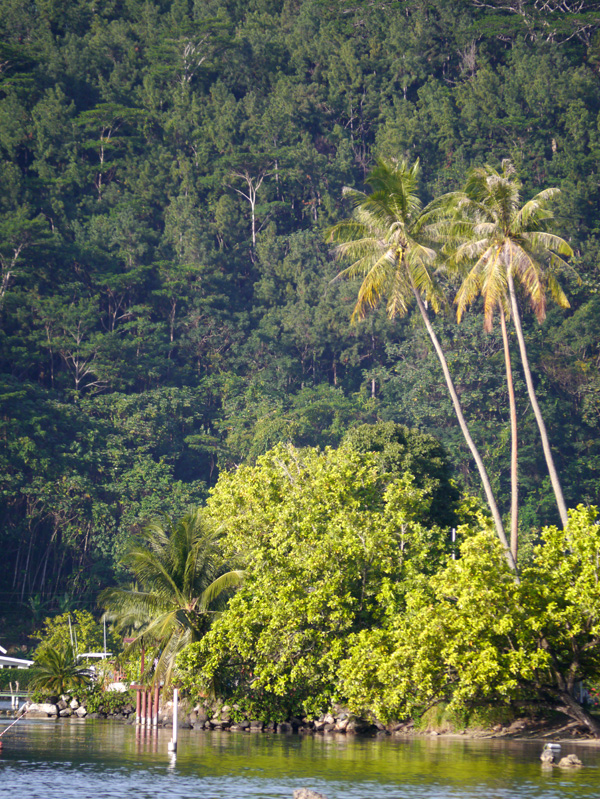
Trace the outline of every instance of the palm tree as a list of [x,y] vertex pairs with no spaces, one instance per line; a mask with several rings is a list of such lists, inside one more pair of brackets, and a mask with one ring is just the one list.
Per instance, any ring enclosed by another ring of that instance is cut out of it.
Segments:
[[460,427],[478,468],[490,510],[509,565],[515,571],[515,566],[505,534],[501,518],[484,464],[468,429],[443,351],[429,319],[425,301],[437,312],[441,302],[441,296],[430,271],[436,257],[436,252],[421,242],[423,228],[428,218],[415,191],[420,171],[418,159],[412,166],[403,160],[391,162],[380,160],[365,180],[372,189],[370,195],[350,188],[344,191],[354,205],[352,217],[332,227],[328,232],[328,240],[337,244],[335,251],[338,258],[350,258],[354,262],[339,274],[353,278],[359,276],[363,277],[352,319],[363,318],[369,308],[374,307],[385,295],[389,317],[405,315],[414,301],[418,308],[440,363]]
[[[561,307],[568,307],[569,303],[553,272],[555,266],[566,266],[562,256],[573,255],[572,249],[565,240],[547,230],[553,216],[547,205],[560,191],[554,188],[543,190],[522,206],[520,194],[521,186],[511,162],[505,159],[500,172],[488,165],[470,171],[464,191],[447,196],[446,205],[457,213],[448,241],[456,265],[471,265],[456,296],[459,321],[466,307],[481,293],[484,300],[485,327],[490,330],[494,312],[498,309],[502,324],[504,315],[509,311],[515,327],[529,397],[539,429],[546,461],[562,524],[566,526],[568,522],[567,510],[552,455],[547,432],[534,389],[521,323],[515,285],[519,284],[529,300],[539,322],[545,318],[547,290]],[[516,525],[516,489],[513,485],[512,525]],[[507,359],[507,377],[510,371],[507,336],[503,330]],[[513,443],[513,463],[516,458],[516,444]],[[516,411],[511,404],[511,422]],[[516,558],[516,538],[513,553]]]
[[100,596],[100,602],[106,609],[106,618],[114,622],[118,631],[134,631],[134,640],[131,646],[156,645],[160,652],[155,671],[155,678],[170,682],[177,653],[187,644],[200,639],[207,630],[216,611],[209,608],[221,593],[240,584],[244,572],[238,570],[224,571],[225,564],[218,538],[205,523],[200,509],[189,513],[174,523],[156,520],[145,528],[140,539],[132,541],[120,563],[133,573],[137,585],[105,589]]
[[62,647],[43,647],[35,659],[34,667],[36,674],[31,683],[31,688],[35,691],[42,691],[49,695],[59,695],[64,694],[73,689],[86,687],[90,682],[89,669],[78,664],[70,643]]

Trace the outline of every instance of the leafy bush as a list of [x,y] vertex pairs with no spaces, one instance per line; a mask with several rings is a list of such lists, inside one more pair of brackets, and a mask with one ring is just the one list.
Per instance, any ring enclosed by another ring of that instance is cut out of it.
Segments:
[[122,712],[127,705],[135,705],[135,699],[132,691],[119,692],[115,691],[104,691],[98,685],[94,685],[81,696],[81,700],[89,713],[94,712],[99,712],[108,714]]

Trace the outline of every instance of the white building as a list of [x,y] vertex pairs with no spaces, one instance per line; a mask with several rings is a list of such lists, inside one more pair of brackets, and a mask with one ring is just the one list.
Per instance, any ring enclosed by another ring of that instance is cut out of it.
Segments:
[[0,668],[13,668],[26,669],[33,665],[33,661],[24,659],[9,657],[7,655],[7,650],[0,646]]

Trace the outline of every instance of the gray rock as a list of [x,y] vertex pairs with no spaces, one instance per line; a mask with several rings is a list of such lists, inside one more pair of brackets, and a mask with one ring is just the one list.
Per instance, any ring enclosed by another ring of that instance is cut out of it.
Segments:
[[72,709],[67,707],[60,710],[59,715],[61,717],[70,717],[74,714]]
[[76,709],[75,714],[76,715],[80,718],[82,718],[86,716],[87,715],[87,711],[84,707],[80,706],[80,707]]
[[350,716],[346,729],[346,734],[359,734],[365,732],[369,729],[369,724],[363,720],[355,716]]
[[69,703],[69,707],[74,710],[77,710],[79,707],[79,703],[77,699],[76,698],[72,698]]
[[32,703],[27,711],[27,716],[30,718],[38,718],[52,716],[58,716],[59,710],[56,704],[50,703]]
[[558,768],[577,768],[583,765],[580,759],[574,754],[571,754],[562,758],[558,763]]
[[294,790],[293,795],[294,799],[326,799],[326,797],[322,794],[307,788],[302,788]]
[[291,723],[285,722],[281,722],[283,723],[278,724],[276,730],[278,733],[285,734],[289,734],[293,733],[293,727]]

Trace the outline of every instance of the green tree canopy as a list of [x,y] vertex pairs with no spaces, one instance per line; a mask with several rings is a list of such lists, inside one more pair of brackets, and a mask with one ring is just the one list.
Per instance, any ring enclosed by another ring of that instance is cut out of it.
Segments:
[[433,572],[450,543],[450,536],[422,523],[432,504],[426,490],[417,488],[411,475],[382,473],[375,456],[344,445],[337,450],[297,449],[280,445],[258,459],[255,467],[242,466],[234,472],[222,474],[207,504],[207,512],[223,529],[225,551],[230,557],[242,552],[247,566],[244,584],[201,642],[188,647],[177,661],[183,684],[193,691],[205,690],[215,683],[227,698],[251,703],[251,711],[279,708],[283,716],[291,712],[316,713],[326,709],[335,697],[339,661],[345,654],[349,634],[377,624],[385,616],[386,592],[404,594],[406,581],[412,572]]
[[375,453],[381,471],[396,475],[410,473],[414,478],[416,487],[424,490],[426,495],[431,501],[430,513],[421,520],[443,527],[457,525],[459,493],[451,478],[452,471],[447,452],[437,440],[432,436],[396,423],[379,421],[373,424],[364,424],[350,430],[345,438],[346,442],[358,451]]
[[568,529],[546,528],[531,567],[523,570],[521,584],[516,584],[502,557],[497,543],[488,530],[464,531],[459,557],[409,594],[404,606],[388,607],[388,622],[377,629],[359,633],[354,640],[349,658],[341,665],[342,689],[354,709],[388,718],[416,714],[442,699],[453,708],[468,708],[485,701],[535,703],[561,711],[585,726],[596,736],[600,735],[600,726],[573,697],[576,681],[599,679],[600,595],[598,588],[600,543],[597,508],[581,506],[571,513]]

